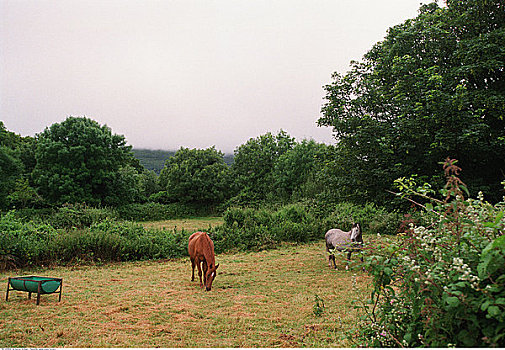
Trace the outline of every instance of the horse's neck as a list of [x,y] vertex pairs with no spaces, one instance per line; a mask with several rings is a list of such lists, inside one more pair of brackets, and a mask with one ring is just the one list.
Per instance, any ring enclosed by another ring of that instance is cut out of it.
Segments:
[[207,240],[206,240],[204,249],[203,250],[203,254],[206,261],[208,265],[214,265],[215,263],[215,258],[212,247],[211,243]]
[[211,251],[206,249],[204,252],[204,257],[208,265],[214,265],[215,261],[215,259],[214,255]]

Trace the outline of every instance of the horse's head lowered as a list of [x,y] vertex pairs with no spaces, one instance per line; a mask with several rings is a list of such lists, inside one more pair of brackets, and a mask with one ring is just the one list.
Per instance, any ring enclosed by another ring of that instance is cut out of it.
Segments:
[[211,264],[208,267],[206,274],[205,283],[205,285],[206,291],[210,291],[212,286],[213,281],[215,278],[217,274],[217,272],[216,271],[219,266],[219,264],[215,265]]

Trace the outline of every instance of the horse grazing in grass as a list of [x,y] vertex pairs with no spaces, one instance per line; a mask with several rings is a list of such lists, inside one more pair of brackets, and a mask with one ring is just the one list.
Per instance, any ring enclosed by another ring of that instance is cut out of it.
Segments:
[[[205,286],[206,290],[210,292],[213,281],[216,276],[216,271],[220,264],[215,264],[214,244],[207,233],[203,232],[195,232],[189,237],[188,250],[192,266],[192,276],[191,281],[194,281],[194,273],[195,265],[197,266],[201,287]],[[202,282],[202,268],[203,270],[203,285]]]
[[[361,250],[363,242],[361,227],[359,223],[354,223],[350,231],[346,232],[342,230],[338,229],[331,229],[325,234],[326,246],[327,251],[329,254],[328,261],[329,259],[329,267],[332,268],[332,261],[335,269],[337,268],[335,261],[335,250],[342,251],[347,251],[347,260],[350,261],[352,250]],[[361,257],[361,261],[363,262],[363,257]]]

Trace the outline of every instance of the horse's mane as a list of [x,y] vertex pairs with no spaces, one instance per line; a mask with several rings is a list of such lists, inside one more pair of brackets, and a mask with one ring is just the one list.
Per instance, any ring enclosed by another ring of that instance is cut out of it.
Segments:
[[210,238],[207,233],[203,232],[202,231],[198,238],[200,241],[200,247],[207,263],[210,266],[208,267],[215,266],[215,262],[214,247],[212,240]]

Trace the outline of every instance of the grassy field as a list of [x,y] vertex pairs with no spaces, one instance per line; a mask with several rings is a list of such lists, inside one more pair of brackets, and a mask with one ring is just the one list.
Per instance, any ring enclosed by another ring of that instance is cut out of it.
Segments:
[[[198,287],[198,282],[190,282],[191,272],[189,259],[112,264],[101,266],[85,266],[0,273],[0,282],[5,293],[8,276],[33,274],[64,278],[62,302],[57,302],[57,294],[43,295],[39,306],[23,292],[10,292],[9,301],[0,300],[0,347],[335,347],[350,346],[343,338],[343,332],[355,324],[356,315],[351,302],[356,296],[352,287],[354,279],[362,291],[366,289],[371,279],[359,270],[346,271],[342,261],[338,271],[328,269],[323,241],[304,245],[284,245],[278,249],[260,252],[218,255],[216,261],[220,266],[212,291],[206,292]],[[324,300],[325,308],[321,316],[316,316],[313,311],[315,295]]]

